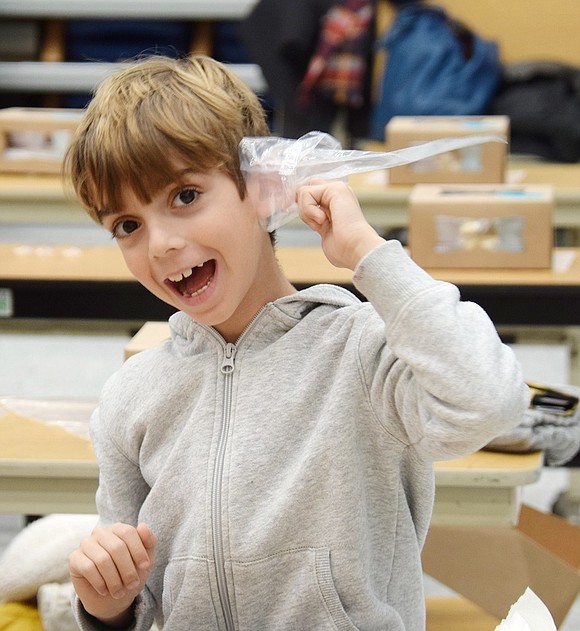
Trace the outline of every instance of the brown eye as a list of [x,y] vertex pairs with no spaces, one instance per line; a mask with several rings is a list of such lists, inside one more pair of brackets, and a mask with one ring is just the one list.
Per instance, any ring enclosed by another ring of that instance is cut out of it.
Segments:
[[140,225],[138,221],[129,219],[118,222],[114,227],[113,232],[113,236],[116,238],[121,238],[125,237],[129,235],[139,228]]
[[196,199],[198,195],[198,191],[193,188],[186,188],[179,192],[174,199],[174,204],[177,206],[185,206],[191,204]]

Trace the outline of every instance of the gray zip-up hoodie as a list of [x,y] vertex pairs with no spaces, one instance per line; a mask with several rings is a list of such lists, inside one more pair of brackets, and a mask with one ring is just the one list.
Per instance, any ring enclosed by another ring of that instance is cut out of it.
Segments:
[[[502,345],[490,320],[477,305],[460,301],[456,286],[434,280],[414,264],[397,242],[388,242],[367,255],[355,270],[354,284],[370,301],[363,303],[342,288],[320,285],[265,305],[235,344],[227,344],[215,331],[179,313],[171,317],[172,340],[132,358],[106,384],[98,413],[92,419],[92,434],[101,472],[97,503],[102,522],[147,523],[158,538],[156,565],[136,606],[137,631],[148,629],[154,616],[166,631],[316,631],[345,630],[423,631],[425,624],[420,553],[428,528],[434,497],[433,461],[468,454],[523,419],[529,396],[512,350]],[[92,624],[76,602],[82,630],[100,628]]]

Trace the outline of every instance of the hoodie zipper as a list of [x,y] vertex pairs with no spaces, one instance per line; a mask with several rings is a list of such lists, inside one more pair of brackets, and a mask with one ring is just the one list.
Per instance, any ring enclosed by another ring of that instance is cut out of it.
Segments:
[[212,489],[212,535],[218,592],[227,631],[234,631],[234,625],[228,589],[223,545],[222,506],[222,488],[224,461],[231,417],[233,376],[235,365],[236,346],[231,343],[227,343],[224,349],[221,367],[221,371],[224,376],[223,407],[221,425],[213,476]]
[[[234,344],[229,342],[223,346],[223,355],[220,370],[224,377],[223,400],[223,407],[220,431],[213,473],[211,505],[212,517],[212,537],[218,594],[225,622],[226,631],[235,631],[233,616],[227,581],[223,540],[222,507],[222,497],[223,475],[225,456],[231,419],[232,403],[233,380],[237,348],[243,338],[264,311],[264,306],[246,326]],[[212,328],[214,335],[218,336]],[[223,338],[219,338],[224,343]]]

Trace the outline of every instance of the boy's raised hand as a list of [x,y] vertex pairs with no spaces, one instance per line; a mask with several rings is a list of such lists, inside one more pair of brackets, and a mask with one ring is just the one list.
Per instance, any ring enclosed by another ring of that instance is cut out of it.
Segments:
[[299,207],[301,219],[321,236],[322,248],[327,258],[333,265],[353,270],[365,254],[385,242],[366,220],[355,195],[345,182],[330,182],[319,180],[313,180],[297,189],[296,200]]
[[132,606],[135,598],[142,589],[153,567],[155,554],[156,537],[144,523],[136,527],[125,524],[118,523],[106,528],[96,527],[90,536],[82,541],[79,547],[69,556],[69,572],[76,592],[87,612],[109,626],[129,626],[133,617]]

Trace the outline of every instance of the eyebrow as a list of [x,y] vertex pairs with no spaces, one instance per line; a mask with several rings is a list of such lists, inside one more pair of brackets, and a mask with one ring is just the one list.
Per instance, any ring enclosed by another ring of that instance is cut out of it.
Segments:
[[96,209],[96,216],[101,224],[102,224],[104,219],[110,216],[119,213],[108,208],[104,208],[100,209]]

